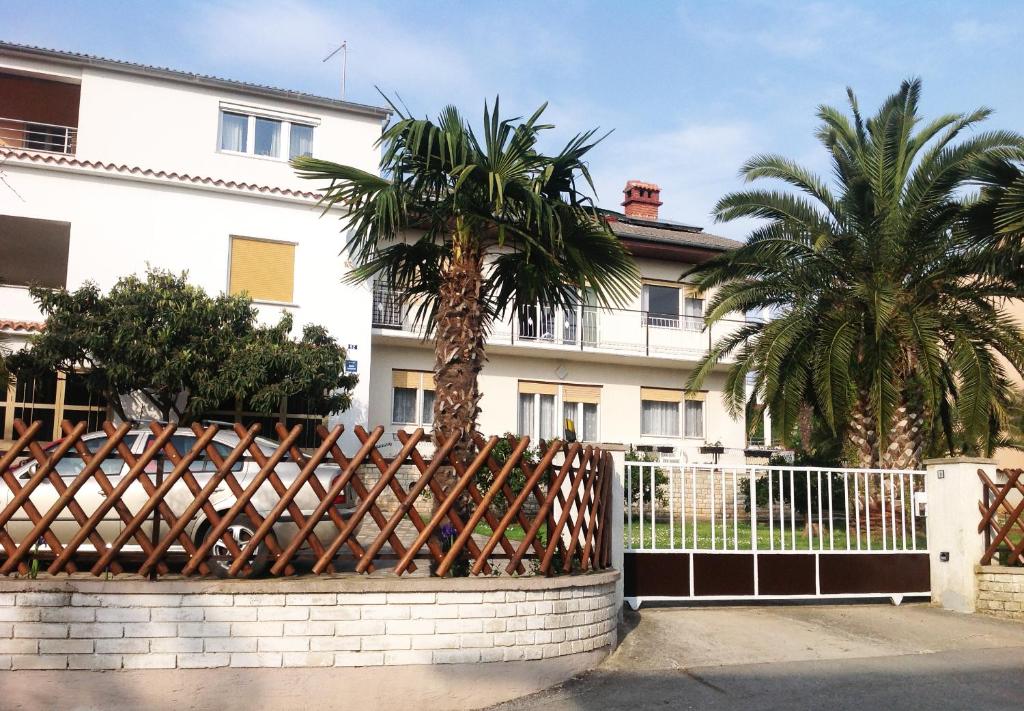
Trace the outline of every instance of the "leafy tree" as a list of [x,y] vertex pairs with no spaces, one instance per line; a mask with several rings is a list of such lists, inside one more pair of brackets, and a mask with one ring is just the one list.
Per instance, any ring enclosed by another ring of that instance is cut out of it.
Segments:
[[746,216],[765,220],[742,247],[693,270],[702,289],[717,289],[708,307],[711,323],[735,311],[763,310],[771,316],[762,323],[751,323],[715,344],[688,381],[696,389],[718,360],[735,355],[727,377],[726,400],[733,413],[743,412],[746,376],[754,372],[758,402],[765,402],[784,431],[790,431],[803,405],[808,402],[836,436],[842,437],[861,466],[917,467],[928,436],[954,450],[967,441],[988,451],[1005,422],[1013,389],[1008,370],[1024,371],[1024,338],[1000,305],[1003,299],[1024,296],[1021,272],[1005,265],[1020,264],[1020,247],[997,230],[995,197],[974,187],[1003,184],[994,179],[1024,157],[1024,137],[1008,130],[962,134],[988,117],[989,109],[942,116],[925,124],[917,113],[921,82],[911,79],[885,101],[876,115],[864,121],[854,94],[849,91],[850,115],[828,106],[819,107],[817,136],[829,153],[834,180],[827,182],[792,161],[777,155],[757,155],[741,169],[746,180],[774,179],[789,184],[795,191],[749,189],[724,196],[715,208],[721,222]]
[[593,130],[575,136],[561,151],[550,156],[539,151],[538,138],[551,126],[539,123],[544,105],[527,119],[501,119],[497,99],[492,113],[485,105],[482,133],[476,133],[454,107],[445,108],[436,121],[411,118],[395,107],[398,119],[381,137],[381,175],[305,156],[292,161],[302,177],[329,181],[322,200],[325,206],[344,205],[349,235],[346,251],[357,266],[348,279],[358,283],[372,278],[401,294],[404,303],[415,305],[415,317],[435,339],[435,371],[434,434],[462,433],[456,456],[469,457],[479,409],[478,375],[485,362],[485,336],[494,322],[521,305],[540,302],[558,307],[577,303],[584,289],[589,289],[599,305],[623,304],[638,289],[638,274],[629,254],[606,225],[581,187],[592,185],[584,158],[596,143]]
[[73,372],[82,368],[88,389],[105,396],[120,417],[127,419],[121,395],[136,394],[155,408],[164,420],[176,419],[185,425],[229,399],[240,398],[258,412],[277,412],[282,397],[304,395],[315,412],[326,414],[348,408],[356,377],[344,373],[345,352],[321,326],[305,326],[301,340],[291,339],[292,318],[285,314],[275,326],[257,326],[256,310],[247,296],[222,294],[214,297],[187,282],[187,275],[152,269],[142,278],[131,276],[120,279],[106,296],[91,281],[74,291],[33,288],[29,291],[46,319],[42,333],[32,338],[31,346],[6,358],[7,365],[13,373]]

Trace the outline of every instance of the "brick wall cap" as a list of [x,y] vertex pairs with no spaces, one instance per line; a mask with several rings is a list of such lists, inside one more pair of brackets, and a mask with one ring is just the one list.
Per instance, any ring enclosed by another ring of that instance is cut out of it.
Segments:
[[388,571],[382,571],[379,576],[346,574],[253,580],[189,579],[171,575],[152,582],[134,575],[113,576],[108,580],[99,580],[88,574],[64,575],[54,577],[42,575],[35,579],[0,579],[0,593],[27,592],[74,592],[88,594],[153,594],[157,595],[208,594],[359,593],[460,592],[556,590],[594,587],[616,583],[620,572],[612,570],[585,574],[553,577],[533,576],[520,577],[504,576],[484,576],[464,578],[398,578]]
[[1008,575],[1024,576],[1024,567],[1008,567],[992,565],[987,565],[975,564],[975,574],[985,574]]

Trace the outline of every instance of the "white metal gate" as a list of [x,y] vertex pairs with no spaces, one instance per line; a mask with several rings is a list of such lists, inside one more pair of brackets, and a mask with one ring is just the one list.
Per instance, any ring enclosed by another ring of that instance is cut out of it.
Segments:
[[930,596],[926,522],[925,475],[924,471],[743,465],[691,465],[627,462],[624,469],[624,569],[626,601],[635,608],[647,600],[714,600],[891,597],[897,602],[905,596]]

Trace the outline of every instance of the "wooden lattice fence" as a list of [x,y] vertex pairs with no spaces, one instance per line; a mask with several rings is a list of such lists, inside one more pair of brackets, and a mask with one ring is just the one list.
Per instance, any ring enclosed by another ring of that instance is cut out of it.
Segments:
[[[430,438],[421,430],[398,433],[402,450],[389,460],[377,449],[384,428],[353,430],[362,447],[350,458],[337,445],[343,428],[316,428],[320,444],[314,451],[299,450],[302,427],[277,427],[278,442],[259,438],[259,426],[226,428],[196,424],[188,430],[154,423],[141,430],[106,422],[101,433],[85,433],[85,425],[61,424],[65,437],[52,444],[40,438],[41,423],[14,422],[18,439],[0,460],[0,574],[115,573],[248,576],[265,572],[273,575],[318,574],[353,570],[361,574],[391,567],[397,575],[417,571],[417,562],[428,562],[432,574],[555,574],[606,568],[611,564],[609,514],[613,470],[610,455],[596,447],[558,442],[542,443],[540,460],[533,465],[525,455],[530,438],[511,440],[511,453],[501,463],[493,454],[499,438],[476,437],[477,451],[470,462],[459,461],[452,453],[456,438],[440,442],[428,461],[416,447]],[[415,467],[416,476],[404,487],[396,476],[402,467]],[[526,483],[516,491],[510,484],[512,471],[522,472]]]
[[980,561],[983,565],[996,564],[1008,566],[1017,566],[1024,565],[1024,476],[1024,470],[1018,469],[999,470],[997,479],[1006,478],[1002,484],[993,482],[983,470],[979,469],[978,474],[983,487],[983,499],[978,503],[981,519],[977,532],[985,534],[985,551]]

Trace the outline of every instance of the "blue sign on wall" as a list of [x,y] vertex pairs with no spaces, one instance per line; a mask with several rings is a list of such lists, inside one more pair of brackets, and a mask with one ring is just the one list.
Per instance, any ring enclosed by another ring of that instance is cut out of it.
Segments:
[[345,373],[358,373],[358,361],[354,360],[346,360],[344,365]]

